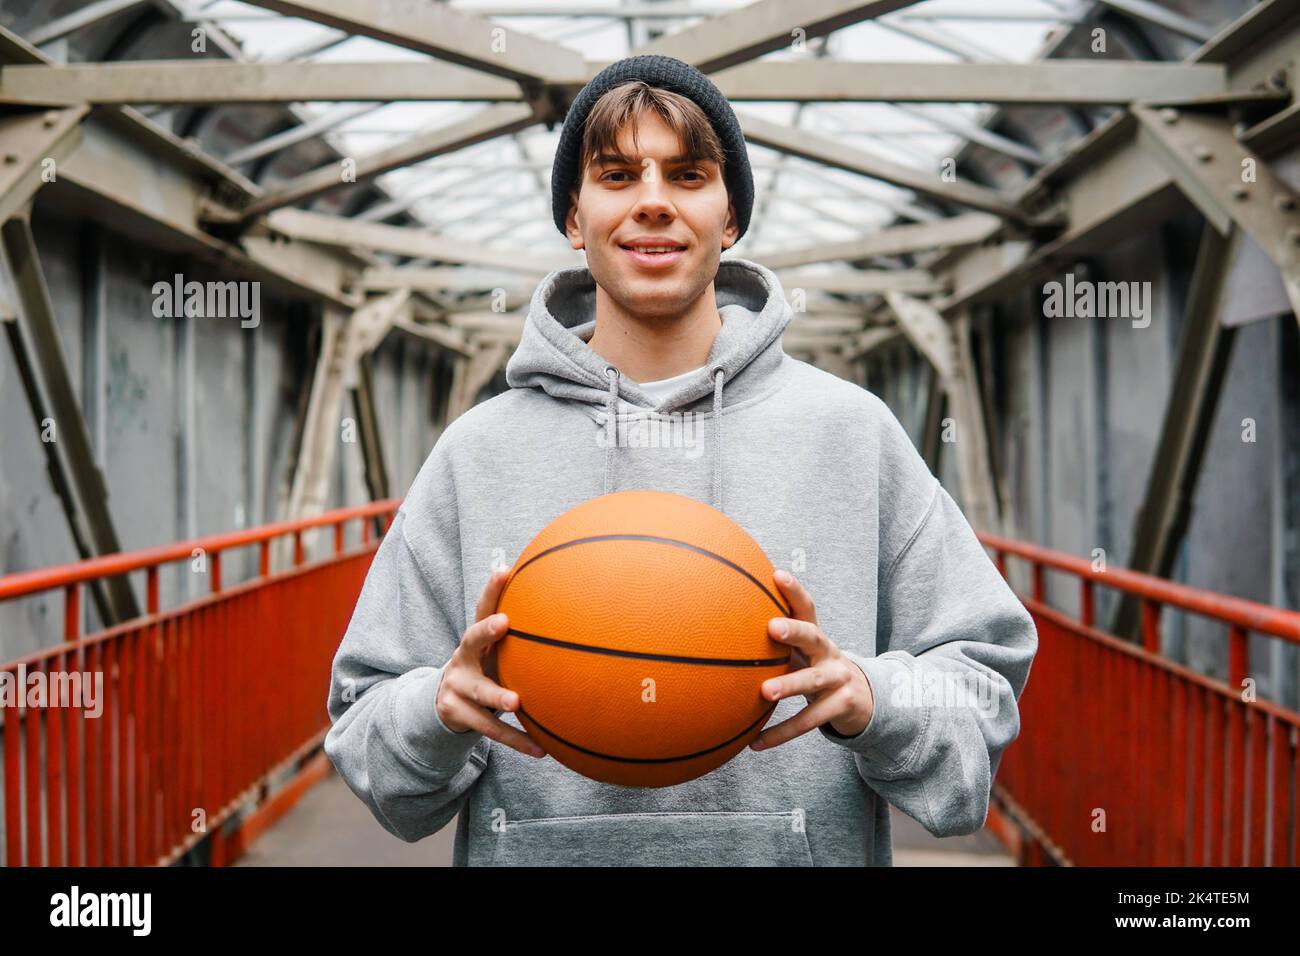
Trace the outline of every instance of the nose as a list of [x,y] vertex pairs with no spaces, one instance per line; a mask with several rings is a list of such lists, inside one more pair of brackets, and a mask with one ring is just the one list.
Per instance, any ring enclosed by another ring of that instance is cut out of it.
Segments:
[[644,222],[650,220],[671,221],[675,214],[675,208],[668,195],[662,173],[656,164],[650,163],[647,167],[638,187],[635,204],[632,213],[637,222]]

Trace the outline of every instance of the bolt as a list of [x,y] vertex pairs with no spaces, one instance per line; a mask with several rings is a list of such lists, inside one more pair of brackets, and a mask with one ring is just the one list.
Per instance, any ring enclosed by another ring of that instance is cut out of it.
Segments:
[[1249,190],[1246,185],[1238,183],[1233,186],[1231,190],[1231,194],[1234,199],[1240,201],[1246,200],[1249,196]]
[[1276,207],[1280,210],[1286,212],[1294,211],[1296,207],[1296,198],[1288,194],[1279,194],[1275,200]]
[[14,153],[6,153],[4,156],[4,164],[16,164],[19,160],[18,155]]
[[1292,228],[1287,231],[1287,238],[1293,245],[1300,246],[1300,229]]
[[1161,110],[1160,116],[1165,124],[1170,125],[1177,123],[1179,116],[1178,111],[1172,108],[1166,108]]
[[1197,160],[1203,163],[1208,163],[1212,161],[1213,157],[1213,153],[1207,146],[1199,145],[1194,148],[1194,154]]

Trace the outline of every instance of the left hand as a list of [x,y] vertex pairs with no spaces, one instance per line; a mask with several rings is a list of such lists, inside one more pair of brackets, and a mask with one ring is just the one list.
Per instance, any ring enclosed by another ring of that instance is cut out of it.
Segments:
[[[802,711],[781,723],[764,730],[749,746],[754,750],[770,749],[828,723],[835,732],[854,737],[865,729],[873,713],[874,695],[870,684],[861,668],[845,656],[823,632],[817,622],[813,600],[804,587],[788,572],[776,571],[776,579],[793,612],[792,618],[771,618],[768,631],[774,639],[790,646],[795,660],[806,662],[799,670],[763,682],[761,692],[766,700],[778,700],[801,693],[810,703]],[[781,632],[782,624],[789,630],[783,638]]]

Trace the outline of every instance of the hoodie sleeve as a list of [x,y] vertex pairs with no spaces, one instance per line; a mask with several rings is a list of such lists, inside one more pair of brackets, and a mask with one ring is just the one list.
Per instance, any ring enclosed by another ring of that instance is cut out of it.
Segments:
[[334,659],[327,707],[332,723],[323,747],[339,773],[387,831],[410,843],[442,829],[456,815],[486,765],[490,741],[477,731],[453,732],[439,718],[434,704],[444,669],[462,635],[466,620],[455,488],[448,451],[446,431],[417,477],[375,555],[348,627]]
[[842,651],[865,672],[873,691],[874,709],[866,728],[855,737],[845,737],[822,725],[823,736],[853,751],[859,774],[875,791],[938,837],[969,834],[984,826],[993,779],[1004,749],[1020,734],[1018,703],[1038,644],[1032,617],[1003,579],[949,493],[937,482],[892,414],[884,409],[880,475],[881,533],[877,615],[877,656]]

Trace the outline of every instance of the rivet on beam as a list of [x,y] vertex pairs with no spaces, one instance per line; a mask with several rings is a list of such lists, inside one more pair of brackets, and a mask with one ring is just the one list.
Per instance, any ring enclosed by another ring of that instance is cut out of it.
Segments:
[[1296,206],[1296,198],[1288,194],[1279,194],[1275,199],[1275,204],[1278,209],[1285,212],[1290,212],[1295,210]]
[[1208,163],[1212,161],[1214,153],[1207,146],[1199,145],[1194,148],[1194,154],[1198,161],[1202,163]]
[[1233,185],[1231,192],[1232,197],[1236,200],[1243,201],[1249,197],[1249,188],[1244,184],[1238,183]]
[[1172,108],[1166,108],[1161,110],[1161,119],[1168,125],[1176,124],[1179,118],[1179,114],[1177,110]]

